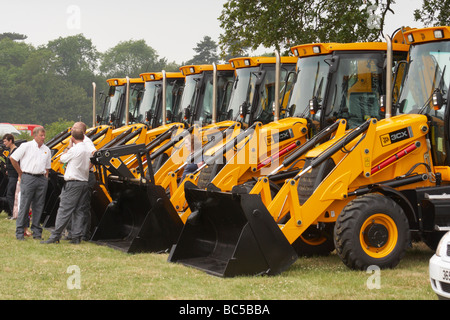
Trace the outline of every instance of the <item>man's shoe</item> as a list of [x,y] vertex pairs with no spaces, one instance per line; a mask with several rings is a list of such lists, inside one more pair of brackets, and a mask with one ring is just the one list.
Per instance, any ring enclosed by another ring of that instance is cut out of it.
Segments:
[[81,242],[80,238],[74,238],[68,243],[75,244],[80,244]]
[[49,238],[49,239],[45,241],[42,241],[39,243],[44,244],[50,244],[54,243],[57,244],[59,243],[59,239],[51,238]]

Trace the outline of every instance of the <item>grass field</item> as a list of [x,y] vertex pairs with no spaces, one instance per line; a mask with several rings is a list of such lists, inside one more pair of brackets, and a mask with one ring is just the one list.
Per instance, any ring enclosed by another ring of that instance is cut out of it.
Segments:
[[[428,276],[428,262],[433,252],[421,243],[414,244],[397,268],[392,270],[383,270],[378,274],[349,270],[335,254],[325,257],[299,259],[285,272],[278,276],[223,278],[213,277],[195,269],[167,262],[168,254],[128,254],[109,248],[86,242],[79,245],[73,245],[63,240],[60,244],[44,245],[32,238],[22,241],[15,240],[15,221],[7,220],[4,211],[0,216],[0,240],[2,247],[0,254],[0,299],[53,300],[114,300],[118,299],[137,300],[145,299],[172,300],[318,300],[326,299],[351,300],[437,300],[430,286]],[[49,232],[44,230],[44,239],[48,238]],[[74,273],[71,266],[76,266],[78,271]],[[80,288],[73,287],[79,283]]]

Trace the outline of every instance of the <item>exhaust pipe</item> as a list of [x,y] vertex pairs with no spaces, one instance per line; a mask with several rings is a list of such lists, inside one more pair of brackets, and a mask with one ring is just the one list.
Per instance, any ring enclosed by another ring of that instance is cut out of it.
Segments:
[[96,125],[96,83],[94,82],[92,82],[93,90],[93,119],[92,126],[95,127]]
[[163,81],[162,94],[162,124],[163,126],[166,125],[166,112],[167,114],[166,107],[166,74],[165,70],[162,70]]
[[127,84],[126,85],[126,90],[125,113],[125,125],[128,125],[129,123],[129,99],[130,91],[129,93],[130,85],[130,79],[127,75],[126,80]]
[[392,41],[389,35],[385,35],[385,37],[387,44],[387,56],[386,77],[386,107],[385,118],[387,119],[391,117],[392,115],[392,74],[393,56]]
[[213,98],[212,105],[212,124],[215,124],[217,119],[217,76],[217,67],[215,63],[213,63],[213,95],[212,100]]
[[281,59],[278,50],[275,51],[276,58],[275,79],[275,96],[273,108],[274,110],[274,121],[279,121],[280,111],[279,101],[280,97],[279,93],[280,91],[280,79]]

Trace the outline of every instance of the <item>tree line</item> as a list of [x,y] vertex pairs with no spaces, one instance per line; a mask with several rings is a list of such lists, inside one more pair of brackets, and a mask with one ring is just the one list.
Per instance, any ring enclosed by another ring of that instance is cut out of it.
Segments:
[[[143,40],[133,40],[122,42],[103,53],[97,51],[91,40],[86,38],[81,34],[49,41],[47,45],[36,47],[25,43],[26,36],[11,32],[0,34],[0,100],[1,122],[22,123],[33,123],[46,125],[59,121],[85,121],[89,124],[92,118],[92,82],[96,82],[98,91],[103,91],[107,89],[106,79],[113,77],[137,77],[140,73],[148,71],[178,71],[180,66],[173,62],[169,62]],[[285,54],[289,53],[289,48],[293,45],[315,42],[336,42],[383,41],[384,23],[386,17],[395,13],[393,9],[394,0],[307,0],[303,1],[291,0],[276,1],[258,0],[229,0],[224,3],[221,15],[217,18],[223,31],[217,44],[207,35],[193,48],[196,53],[192,59],[181,65],[211,63],[227,61],[232,57],[250,55],[257,47],[274,48]],[[422,25],[412,27],[439,25],[450,25],[450,0],[423,0],[421,8],[414,9],[414,19]]]
[[[70,122],[82,120],[91,125],[93,92],[92,82],[96,82],[97,92],[107,92],[106,79],[120,77],[138,77],[142,72],[179,71],[180,65],[160,57],[155,49],[150,46],[143,40],[132,40],[121,42],[114,47],[102,53],[97,50],[90,39],[81,34],[60,38],[50,41],[46,45],[37,47],[24,42],[26,35],[10,32],[0,34],[0,98],[1,122],[18,123],[32,123],[46,126],[55,122]],[[194,49],[197,53],[192,59],[181,64],[218,63],[217,45],[210,37],[206,36]]]

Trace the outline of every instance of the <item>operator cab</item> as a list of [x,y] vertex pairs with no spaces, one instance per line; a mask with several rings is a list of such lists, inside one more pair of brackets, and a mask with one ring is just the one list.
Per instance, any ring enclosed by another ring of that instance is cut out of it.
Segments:
[[[316,134],[319,130],[333,123],[338,119],[347,119],[348,129],[354,128],[370,118],[382,119],[385,115],[380,110],[380,98],[386,91],[384,64],[386,57],[387,44],[381,43],[349,43],[345,44],[335,43],[302,45],[291,48],[294,54],[299,57],[296,73],[297,78],[289,101],[288,110],[293,116],[309,119],[312,124],[312,135]],[[408,46],[403,44],[394,44],[394,63],[405,59],[408,51]]]
[[442,165],[449,166],[450,162],[448,156],[450,150],[449,141],[449,118],[447,104],[449,97],[450,71],[450,27],[438,27],[416,30],[412,30],[405,33],[407,39],[410,46],[408,62],[405,62],[407,71],[403,79],[398,101],[394,105],[393,112],[397,114],[426,114],[430,122],[430,139],[432,147],[432,158],[435,165]]

